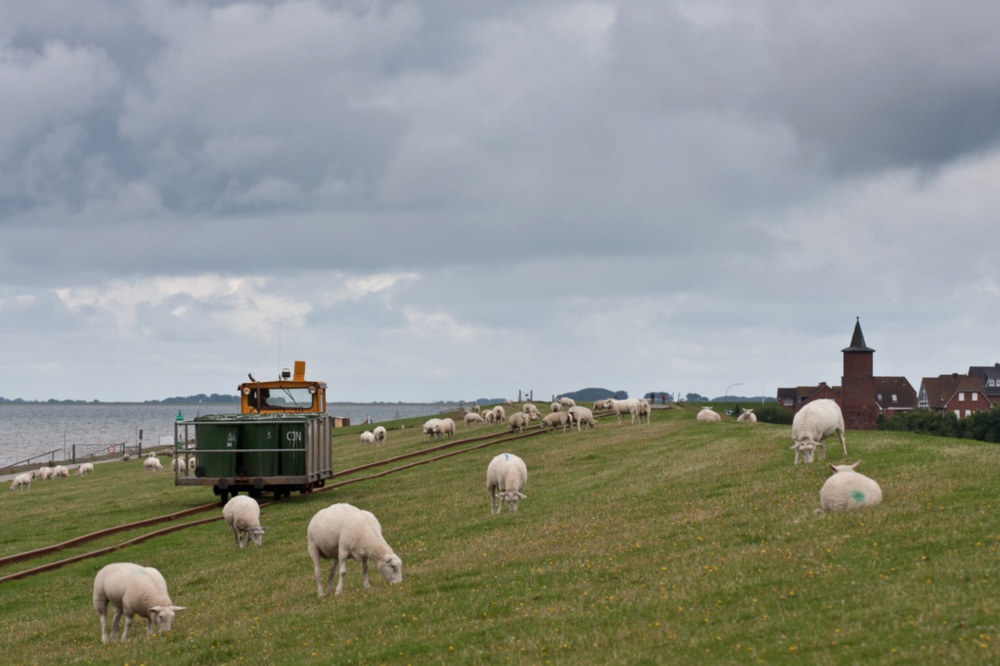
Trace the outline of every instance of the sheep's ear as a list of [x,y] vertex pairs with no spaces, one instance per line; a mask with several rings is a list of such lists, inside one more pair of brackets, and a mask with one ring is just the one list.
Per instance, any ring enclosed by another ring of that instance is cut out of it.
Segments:
[[391,563],[392,561],[392,554],[386,554],[383,559],[385,563]]
[[861,461],[859,461],[850,466],[853,471],[854,470],[859,466]]
[[798,444],[796,443],[791,446],[790,449],[795,450],[798,448]]
[[266,526],[260,527],[261,531],[265,531],[269,528]]
[[171,610],[175,612],[186,610],[187,607],[182,607],[176,606],[172,606],[167,607]]
[[832,471],[836,472],[838,471],[836,467],[834,465],[830,464],[828,464],[828,466]]
[[517,493],[520,498],[527,498],[527,496],[519,492]]

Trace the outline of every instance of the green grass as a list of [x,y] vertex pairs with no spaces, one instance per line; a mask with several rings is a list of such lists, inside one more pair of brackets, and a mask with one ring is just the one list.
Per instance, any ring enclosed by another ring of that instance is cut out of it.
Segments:
[[[793,466],[789,427],[760,424],[695,424],[695,409],[653,412],[653,425],[618,427],[606,418],[595,431],[530,438],[265,508],[262,523],[269,526],[263,547],[237,550],[224,522],[195,527],[114,554],[0,586],[0,631],[5,663],[229,664],[640,663],[834,664],[998,663],[999,474],[996,445],[899,433],[848,432],[849,460],[882,485],[885,503],[872,511],[814,516],[820,486],[830,473],[823,464]],[[5,492],[0,554],[12,554],[105,527],[212,501],[210,488],[174,487],[168,475],[143,473],[135,461],[99,465],[95,477],[33,483],[31,492]],[[313,513],[336,501],[374,511],[404,565],[404,584],[389,587],[372,568],[372,589],[362,590],[360,565],[350,561],[342,596],[318,599],[304,535]],[[131,561],[158,568],[167,579],[174,604],[186,606],[169,633],[147,638],[143,620],[131,641],[104,646],[90,596],[96,570],[113,561]],[[518,513],[489,517],[484,475],[489,459],[505,450],[517,454],[528,463],[529,481]],[[408,419],[406,429],[391,428],[385,447],[362,447],[355,428],[334,438],[335,461],[341,469],[423,448],[419,419]],[[828,461],[841,463],[839,447],[828,446]]]

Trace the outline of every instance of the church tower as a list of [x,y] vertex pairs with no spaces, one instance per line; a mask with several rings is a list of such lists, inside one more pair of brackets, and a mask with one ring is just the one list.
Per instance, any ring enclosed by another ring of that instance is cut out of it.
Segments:
[[842,408],[846,428],[856,430],[876,430],[877,409],[873,371],[873,355],[875,350],[868,347],[865,342],[858,317],[850,346],[843,349]]

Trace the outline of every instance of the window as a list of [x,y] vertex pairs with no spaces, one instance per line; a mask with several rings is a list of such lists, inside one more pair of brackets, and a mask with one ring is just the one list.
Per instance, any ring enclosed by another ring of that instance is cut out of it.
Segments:
[[971,410],[967,409],[965,411],[965,417],[966,417],[970,416],[971,412]]
[[987,385],[988,387],[992,387],[995,386],[995,380],[993,379],[988,379],[987,381]]
[[979,394],[977,393],[973,393],[972,396],[972,402],[977,402],[975,401],[979,400]]
[[882,395],[883,394],[879,393],[877,395],[877,400],[880,401],[882,400]]
[[784,401],[784,405],[787,406],[791,406],[793,402],[792,399],[788,398],[785,398]]
[[956,417],[961,418],[960,410],[956,409],[954,412],[956,416]]
[[961,403],[962,402],[965,400],[965,393],[963,392],[959,392],[958,395],[958,399]]
[[892,403],[894,403],[894,404],[898,402],[897,395],[898,394],[892,394],[891,397]]

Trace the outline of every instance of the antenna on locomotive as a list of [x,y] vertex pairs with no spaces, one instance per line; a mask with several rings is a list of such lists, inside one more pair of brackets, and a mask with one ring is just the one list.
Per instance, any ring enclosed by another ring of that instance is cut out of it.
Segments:
[[281,318],[279,318],[278,343],[278,365],[279,373],[278,378],[281,379],[281,322],[282,324]]

